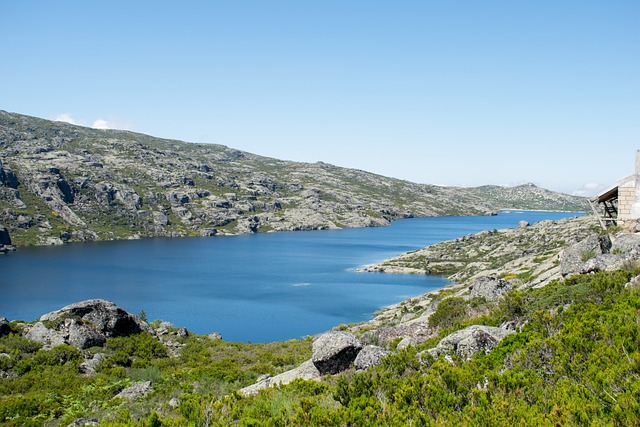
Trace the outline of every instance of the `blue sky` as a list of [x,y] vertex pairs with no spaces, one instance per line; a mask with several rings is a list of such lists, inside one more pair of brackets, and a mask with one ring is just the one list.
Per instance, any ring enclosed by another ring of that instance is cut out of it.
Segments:
[[424,183],[469,186],[488,184],[513,185],[526,182],[568,193],[593,194],[633,171],[635,151],[640,147],[640,1],[486,1],[268,0],[242,1],[0,1],[0,109],[89,126],[119,128],[193,142],[212,142],[276,158],[310,162],[321,161]]

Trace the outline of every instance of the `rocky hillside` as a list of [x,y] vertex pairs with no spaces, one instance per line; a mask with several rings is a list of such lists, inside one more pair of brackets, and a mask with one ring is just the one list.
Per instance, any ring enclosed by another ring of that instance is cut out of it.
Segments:
[[233,234],[267,231],[319,229],[386,225],[396,219],[415,216],[468,215],[485,214],[503,208],[566,210],[586,210],[584,199],[543,190],[531,185],[508,188],[491,186],[468,189],[418,184],[318,162],[314,164],[283,161],[256,155],[213,144],[196,144],[158,138],[126,131],[98,130],[0,111],[0,224],[6,226],[15,245],[38,244],[58,244],[68,241],[101,240],[162,236]]
[[[138,317],[109,302],[97,299],[72,304],[27,323],[0,317],[0,424],[10,426],[37,425],[81,426],[86,425],[134,426],[251,425],[332,426],[355,425],[476,425],[499,426],[528,425],[640,425],[640,234],[613,228],[604,233],[594,233],[595,219],[587,217],[566,221],[547,221],[513,230],[480,233],[433,246],[430,253],[453,256],[459,262],[450,270],[463,279],[459,283],[406,301],[380,313],[373,321],[358,325],[343,325],[312,338],[265,344],[226,343],[217,332],[203,337],[159,320],[148,324],[142,311]],[[521,266],[547,265],[550,260],[557,278],[520,274]]]

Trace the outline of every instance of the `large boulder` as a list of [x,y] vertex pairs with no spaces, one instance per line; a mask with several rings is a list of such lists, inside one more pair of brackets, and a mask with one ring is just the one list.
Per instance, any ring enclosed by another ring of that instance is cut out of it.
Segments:
[[383,358],[392,353],[391,352],[381,347],[372,345],[367,345],[360,351],[354,361],[354,367],[358,370],[365,370],[370,368],[381,364]]
[[62,318],[76,318],[90,324],[98,332],[106,337],[126,336],[144,331],[153,334],[153,330],[147,324],[118,306],[112,302],[100,299],[93,299],[72,304],[55,311],[51,312],[40,317],[40,322],[52,322]]
[[513,288],[514,284],[512,281],[507,281],[493,277],[482,277],[475,280],[469,287],[471,297],[482,297],[489,301],[493,301],[503,297],[503,295]]
[[640,234],[625,233],[617,236],[613,240],[611,249],[611,253],[616,254],[626,254],[637,257],[640,255]]
[[67,344],[83,350],[93,346],[101,346],[109,337],[126,336],[144,331],[154,334],[153,330],[144,322],[111,302],[99,299],[94,299],[76,303],[42,316],[36,324],[30,327],[26,334],[27,338],[43,343],[45,349],[54,347],[63,344]]
[[446,356],[456,355],[466,360],[470,359],[473,355],[481,351],[487,353],[505,337],[513,333],[513,330],[481,325],[473,325],[455,332],[442,339],[435,348],[428,350],[429,353],[435,357],[442,355],[448,355]]
[[362,348],[361,344],[353,334],[341,331],[331,331],[322,334],[314,339],[312,349],[312,361],[315,366],[322,375],[338,373],[346,369],[351,365]]
[[586,261],[581,267],[579,273],[584,274],[592,273],[602,271],[610,271],[623,268],[628,259],[628,255],[600,254]]
[[564,276],[575,273],[580,273],[584,265],[589,259],[599,255],[611,253],[612,241],[608,235],[600,236],[596,233],[587,238],[565,249],[561,254],[561,274]]

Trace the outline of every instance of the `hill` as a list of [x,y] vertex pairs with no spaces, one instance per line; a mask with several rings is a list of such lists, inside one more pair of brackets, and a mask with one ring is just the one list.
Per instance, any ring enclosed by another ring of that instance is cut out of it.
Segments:
[[0,223],[7,227],[15,245],[59,244],[68,241],[125,239],[159,236],[204,236],[272,231],[381,226],[400,218],[448,215],[481,215],[505,208],[557,210],[586,210],[585,199],[541,189],[529,184],[512,188],[489,186],[474,188],[446,187],[413,183],[358,170],[338,167],[320,162],[311,164],[273,159],[214,144],[197,144],[159,138],[127,131],[99,130],[0,111]]

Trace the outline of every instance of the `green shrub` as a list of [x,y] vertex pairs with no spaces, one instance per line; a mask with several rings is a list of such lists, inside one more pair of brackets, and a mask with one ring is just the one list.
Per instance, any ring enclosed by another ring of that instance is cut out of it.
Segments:
[[468,308],[467,307],[467,303],[464,299],[457,297],[452,297],[444,300],[439,303],[436,310],[429,318],[429,325],[433,327],[448,328],[460,325],[466,317]]

